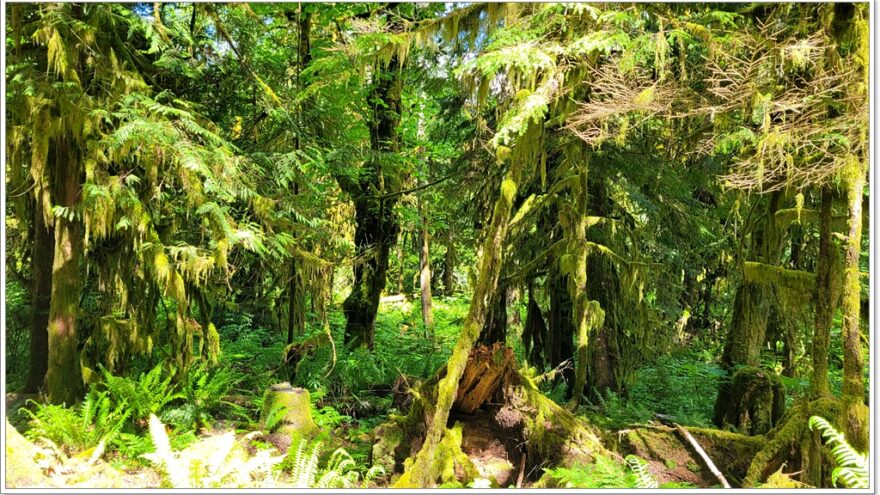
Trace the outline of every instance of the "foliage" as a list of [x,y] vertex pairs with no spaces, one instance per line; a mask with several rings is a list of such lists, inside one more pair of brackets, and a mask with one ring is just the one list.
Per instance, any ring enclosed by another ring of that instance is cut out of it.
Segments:
[[647,463],[638,457],[633,455],[627,455],[625,460],[635,476],[636,482],[635,488],[643,489],[658,488],[658,483],[647,470]]
[[165,365],[160,363],[147,372],[136,378],[115,376],[107,370],[102,368],[103,379],[101,385],[107,392],[110,398],[117,404],[125,404],[130,411],[133,420],[146,420],[150,414],[160,414],[169,403],[184,397],[182,393],[175,391],[176,386],[173,382],[173,373],[167,373]]
[[273,456],[271,450],[260,450],[253,457],[248,457],[243,448],[236,444],[235,433],[230,431],[223,434],[201,439],[180,452],[173,452],[165,427],[155,415],[150,415],[150,436],[156,451],[142,455],[163,470],[171,487],[182,488],[255,487],[274,487],[277,480],[274,467],[283,461],[284,456]]
[[334,451],[327,460],[323,469],[319,468],[319,454],[323,443],[317,442],[312,444],[305,440],[300,440],[295,450],[291,449],[282,466],[290,474],[293,486],[299,488],[352,488],[365,487],[367,483],[385,474],[382,466],[375,466],[368,469],[362,474],[357,468],[357,463],[344,449],[340,448]]
[[834,458],[836,465],[831,475],[832,479],[835,484],[840,480],[847,488],[868,488],[870,483],[869,468],[870,460],[868,454],[859,453],[849,444],[843,434],[838,431],[824,418],[817,416],[812,416],[809,420],[809,426],[811,430],[818,430],[826,442],[831,448],[831,453]]
[[25,435],[32,440],[45,439],[55,444],[68,455],[80,453],[99,448],[102,449],[117,438],[131,412],[124,401],[117,403],[112,401],[109,393],[92,387],[81,404],[77,406],[67,407],[63,405],[41,404],[34,401],[29,401],[35,410],[22,409],[30,418],[30,428]]
[[584,465],[577,465],[570,468],[560,467],[545,469],[545,475],[553,479],[560,487],[567,488],[631,488],[636,486],[638,480],[635,474],[621,464],[608,457],[596,455],[594,464]]

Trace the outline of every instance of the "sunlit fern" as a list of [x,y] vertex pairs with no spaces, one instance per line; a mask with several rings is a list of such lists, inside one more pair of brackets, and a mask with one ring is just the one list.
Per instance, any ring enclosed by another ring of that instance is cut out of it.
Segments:
[[841,479],[843,483],[847,488],[869,488],[869,460],[868,455],[856,451],[847,441],[844,435],[838,431],[824,418],[817,416],[812,416],[809,420],[809,426],[811,430],[819,430],[823,438],[831,448],[831,453],[835,461],[836,466],[831,474],[832,480],[835,484]]
[[651,474],[647,470],[647,462],[636,456],[632,455],[629,455],[624,459],[632,471],[636,478],[636,484],[635,488],[647,489],[652,488],[658,488],[658,483]]

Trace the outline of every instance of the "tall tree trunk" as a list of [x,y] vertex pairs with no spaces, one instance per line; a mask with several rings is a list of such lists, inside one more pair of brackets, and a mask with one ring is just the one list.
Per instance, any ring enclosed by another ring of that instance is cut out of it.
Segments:
[[860,272],[860,263],[862,232],[862,199],[865,180],[866,168],[857,157],[851,156],[845,179],[848,210],[848,224],[845,257],[842,307],[843,319],[842,335],[843,339],[844,377],[842,391],[844,402],[842,422],[848,441],[856,448],[862,451],[868,451],[868,422],[869,412],[865,404],[865,392],[863,376],[864,361],[862,351],[860,324],[860,301],[861,295]]
[[444,294],[447,296],[453,296],[455,289],[455,266],[456,264],[455,239],[451,225],[447,230],[446,252],[444,257],[443,282]]
[[547,327],[543,315],[535,297],[533,280],[529,280],[527,292],[528,296],[528,301],[526,321],[523,330],[523,342],[529,364],[536,367],[544,364],[544,359],[545,352],[544,341],[548,336]]
[[[432,309],[431,276],[429,245],[429,237],[427,217],[423,210],[422,215],[421,240],[419,253],[420,261],[420,291],[421,299],[422,319],[426,335],[427,336],[432,334],[434,325]],[[419,205],[420,209],[425,209],[420,199]]]
[[[53,261],[51,297],[48,328],[48,365],[46,379],[46,391],[51,402],[71,404],[78,399],[83,388],[82,376],[79,364],[77,348],[78,344],[76,327],[81,286],[79,268],[82,250],[79,220],[62,215],[55,218],[55,252]],[[64,137],[56,142],[55,167],[56,205],[72,208],[78,203],[80,186],[78,158],[74,149]]]
[[815,326],[813,335],[811,352],[813,368],[810,380],[810,394],[814,398],[830,395],[830,390],[828,376],[828,354],[831,328],[834,310],[834,298],[832,292],[832,249],[837,249],[832,243],[831,235],[832,205],[833,200],[831,187],[827,185],[822,188],[820,216],[819,251],[817,267],[817,281],[815,317]]
[[396,253],[398,262],[397,285],[397,294],[404,294],[404,246],[406,238],[406,232],[405,230],[400,234],[400,238],[396,244]]
[[35,201],[33,208],[32,298],[32,310],[30,342],[29,368],[26,382],[23,392],[28,393],[35,393],[43,386],[46,376],[48,364],[48,328],[51,297],[54,249],[55,251],[53,231],[45,223],[42,205],[40,201]]
[[389,167],[383,166],[383,155],[397,153],[399,140],[397,128],[400,121],[402,81],[400,60],[394,55],[384,70],[377,70],[374,76],[376,83],[371,101],[381,100],[382,104],[374,103],[374,118],[370,123],[371,147],[374,153],[362,175],[356,183],[350,179],[340,179],[340,186],[353,196],[356,215],[354,281],[351,293],[342,305],[346,316],[345,343],[352,345],[365,345],[372,350],[374,343],[374,325],[381,293],[385,286],[390,252],[400,228],[393,208],[399,197],[387,188],[392,184],[403,182],[388,175]]
[[[545,349],[545,358],[552,369],[558,367],[567,360],[573,364],[574,356],[574,337],[575,331],[572,313],[572,303],[567,286],[568,276],[562,273],[558,265],[558,261],[554,260],[551,264],[547,281],[550,303],[550,308],[548,317],[549,331]],[[569,366],[563,371],[562,376],[568,384],[567,393],[570,398],[574,390],[574,383],[575,375],[573,366]]]
[[442,435],[446,431],[450,410],[455,399],[459,381],[463,374],[471,351],[478,339],[489,310],[491,301],[496,289],[501,269],[505,242],[514,201],[521,178],[522,164],[514,159],[502,182],[500,194],[495,203],[493,216],[484,241],[480,266],[469,310],[457,342],[447,363],[447,372],[438,385],[437,403],[429,424],[424,442],[409,470],[405,472],[399,484],[405,486],[425,488],[433,486],[438,475],[434,457]]
[[297,267],[297,259],[291,260],[290,277],[288,288],[288,307],[287,344],[293,343],[295,337],[304,335],[304,301],[301,280]]

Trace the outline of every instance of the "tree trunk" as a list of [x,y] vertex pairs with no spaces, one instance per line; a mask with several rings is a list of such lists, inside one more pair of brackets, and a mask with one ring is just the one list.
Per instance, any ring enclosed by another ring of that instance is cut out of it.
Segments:
[[447,373],[439,382],[435,411],[430,418],[425,440],[409,469],[403,475],[400,485],[423,488],[433,486],[439,474],[435,470],[434,455],[442,436],[446,432],[449,413],[456,395],[458,384],[463,374],[471,351],[478,338],[489,310],[490,303],[496,289],[501,269],[505,242],[514,201],[522,172],[522,164],[513,159],[502,183],[500,194],[495,203],[492,221],[485,237],[482,256],[470,308],[457,342],[447,363]]
[[527,357],[527,362],[531,365],[537,367],[544,364],[544,354],[545,350],[544,343],[548,333],[546,324],[540,307],[535,299],[533,281],[528,281],[528,301],[526,321],[523,330],[523,342]]
[[844,378],[842,390],[843,398],[842,422],[847,439],[857,450],[868,451],[868,410],[865,404],[865,391],[863,377],[864,362],[860,328],[860,301],[861,297],[860,264],[862,233],[862,199],[865,180],[866,168],[858,158],[853,156],[849,158],[850,164],[845,172],[845,179],[849,219],[848,223],[845,259],[842,307],[843,318],[842,339],[843,337]]
[[489,346],[499,342],[503,344],[506,340],[508,319],[507,316],[507,306],[506,287],[499,286],[492,297],[491,307],[489,311],[480,334],[479,343]]
[[[71,404],[78,399],[83,388],[82,375],[79,364],[77,348],[78,344],[76,328],[81,287],[79,265],[82,254],[82,243],[78,218],[62,215],[55,218],[55,250],[52,272],[52,283],[48,330],[48,365],[46,379],[46,390],[51,402]],[[66,139],[62,138],[56,144],[56,162],[54,167],[57,205],[72,209],[78,203],[80,186],[78,157]]]
[[43,209],[40,201],[35,201],[33,209],[32,298],[32,311],[30,341],[29,370],[23,393],[35,393],[43,386],[48,366],[48,335],[47,331],[50,309],[54,250],[54,237],[51,228],[45,224]]
[[404,246],[406,238],[406,231],[402,231],[396,246],[398,264],[397,285],[397,294],[404,294]]
[[820,217],[819,250],[817,269],[817,288],[816,292],[815,325],[812,341],[812,348],[811,352],[813,368],[810,380],[810,393],[812,398],[816,398],[830,395],[830,390],[828,378],[828,354],[831,328],[834,310],[834,298],[832,292],[832,249],[836,249],[831,240],[832,194],[830,185],[822,188]]
[[381,100],[381,105],[374,103],[374,119],[370,123],[371,147],[374,153],[357,184],[349,179],[340,181],[341,187],[352,195],[355,206],[356,216],[354,281],[351,293],[342,305],[346,316],[345,343],[351,345],[362,345],[372,349],[374,344],[374,325],[380,297],[385,286],[390,250],[395,242],[399,229],[394,207],[399,197],[387,189],[388,184],[403,182],[388,175],[381,156],[398,152],[398,136],[397,127],[400,121],[402,80],[400,63],[396,54],[391,59],[386,69],[377,71],[374,77],[376,82],[371,101]]
[[[426,336],[432,335],[434,326],[432,308],[431,277],[428,224],[427,218],[423,210],[422,215],[422,220],[421,239],[419,255],[420,259],[420,293],[421,299],[422,319],[425,330]],[[420,209],[424,208],[420,200]]]
[[295,337],[301,337],[304,333],[304,325],[305,319],[304,314],[303,293],[301,279],[297,267],[297,260],[293,259],[291,262],[290,276],[288,292],[288,312],[287,345],[293,343]]
[[449,296],[453,296],[455,289],[455,267],[456,263],[455,244],[455,239],[451,225],[447,231],[446,252],[444,258],[443,281],[444,295]]
[[[557,261],[552,261],[550,269],[550,273],[547,280],[550,299],[550,309],[548,317],[549,327],[549,337],[546,341],[545,356],[551,369],[558,367],[564,362],[568,361],[573,364],[574,352],[574,325],[572,315],[572,304],[566,281],[568,277],[560,272]],[[565,368],[562,374],[564,379],[568,383],[567,394],[572,396],[574,381],[574,370],[573,365]]]

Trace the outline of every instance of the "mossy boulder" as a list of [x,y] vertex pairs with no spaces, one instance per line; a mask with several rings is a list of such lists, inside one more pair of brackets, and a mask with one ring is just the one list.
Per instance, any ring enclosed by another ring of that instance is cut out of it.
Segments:
[[51,479],[47,477],[37,463],[40,453],[36,446],[27,440],[6,419],[5,458],[6,488],[42,488],[54,486]]

